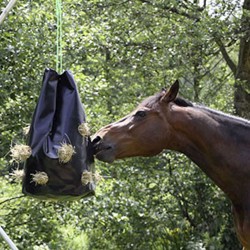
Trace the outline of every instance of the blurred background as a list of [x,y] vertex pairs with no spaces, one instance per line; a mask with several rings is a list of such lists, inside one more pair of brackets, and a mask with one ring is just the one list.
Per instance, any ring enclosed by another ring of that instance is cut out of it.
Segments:
[[[105,249],[123,250],[127,249],[150,250],[218,250],[222,249],[233,250],[241,249],[234,231],[230,202],[222,192],[211,182],[199,168],[183,155],[177,153],[166,151],[155,157],[147,158],[133,158],[109,164],[95,161],[96,168],[105,179],[98,185],[96,197],[70,202],[55,202],[41,201],[23,196],[21,192],[21,184],[13,181],[10,174],[13,165],[10,161],[10,144],[26,141],[21,132],[30,122],[41,87],[44,69],[56,67],[56,48],[57,34],[56,5],[54,1],[36,0],[19,0],[0,26],[0,223],[20,250],[101,250]],[[162,87],[169,87],[176,79],[180,80],[180,95],[187,99],[224,112],[250,118],[250,65],[248,65],[249,45],[249,15],[250,1],[201,0],[62,0],[62,30],[63,70],[70,69],[75,78],[87,116],[87,120],[93,134],[104,125],[124,116],[146,97],[160,91]],[[0,1],[0,14],[4,9],[9,1],[4,0]],[[8,249],[6,243],[0,237],[0,249]]]

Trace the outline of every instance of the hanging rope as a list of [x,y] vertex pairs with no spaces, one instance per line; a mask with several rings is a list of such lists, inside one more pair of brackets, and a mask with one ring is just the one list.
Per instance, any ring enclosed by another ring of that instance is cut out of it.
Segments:
[[56,0],[56,10],[57,26],[57,30],[56,41],[57,39],[56,48],[56,71],[60,73],[61,73],[63,69],[62,64],[62,4],[61,0]]

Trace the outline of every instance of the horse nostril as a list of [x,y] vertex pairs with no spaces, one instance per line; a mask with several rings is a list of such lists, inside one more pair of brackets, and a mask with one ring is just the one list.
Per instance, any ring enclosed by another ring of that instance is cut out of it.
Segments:
[[113,147],[109,145],[108,145],[104,148],[107,150],[113,149]]
[[98,136],[94,138],[92,142],[94,144],[98,143],[101,139],[101,138],[102,137]]

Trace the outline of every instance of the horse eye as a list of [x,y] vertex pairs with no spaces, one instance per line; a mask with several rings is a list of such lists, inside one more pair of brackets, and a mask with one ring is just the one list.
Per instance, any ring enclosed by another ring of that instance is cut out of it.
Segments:
[[137,111],[135,115],[137,117],[145,117],[146,116],[146,112],[144,111]]

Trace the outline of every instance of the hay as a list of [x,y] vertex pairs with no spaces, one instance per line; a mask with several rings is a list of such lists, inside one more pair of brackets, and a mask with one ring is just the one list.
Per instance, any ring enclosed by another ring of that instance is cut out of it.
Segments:
[[83,185],[87,185],[89,183],[93,182],[92,172],[86,171],[85,170],[82,174],[81,181]]
[[104,180],[102,176],[97,172],[93,174],[94,182],[97,183],[102,182],[100,181]]
[[79,125],[78,130],[80,134],[84,137],[86,137],[90,135],[90,130],[87,123],[81,123],[83,124]]
[[30,125],[27,125],[27,126],[23,128],[23,133],[26,137],[29,133],[30,129]]
[[63,142],[61,146],[58,150],[58,155],[60,164],[61,163],[66,163],[70,161],[73,155],[74,154],[76,153],[73,146],[70,144],[64,143]]
[[37,172],[34,174],[30,174],[34,177],[32,177],[32,181],[30,182],[34,182],[36,186],[37,185],[46,185],[49,179],[47,174],[44,172]]
[[30,147],[26,145],[20,144],[16,144],[15,146],[11,147],[10,151],[11,153],[12,160],[16,162],[22,162],[28,159],[31,155],[32,151]]
[[10,174],[14,181],[18,183],[21,183],[23,181],[25,174],[23,169],[16,169]]
[[98,173],[93,173],[88,171],[84,171],[82,174],[81,181],[83,185],[87,185],[87,184],[92,182],[97,183],[101,181],[102,180],[103,180],[102,176]]

